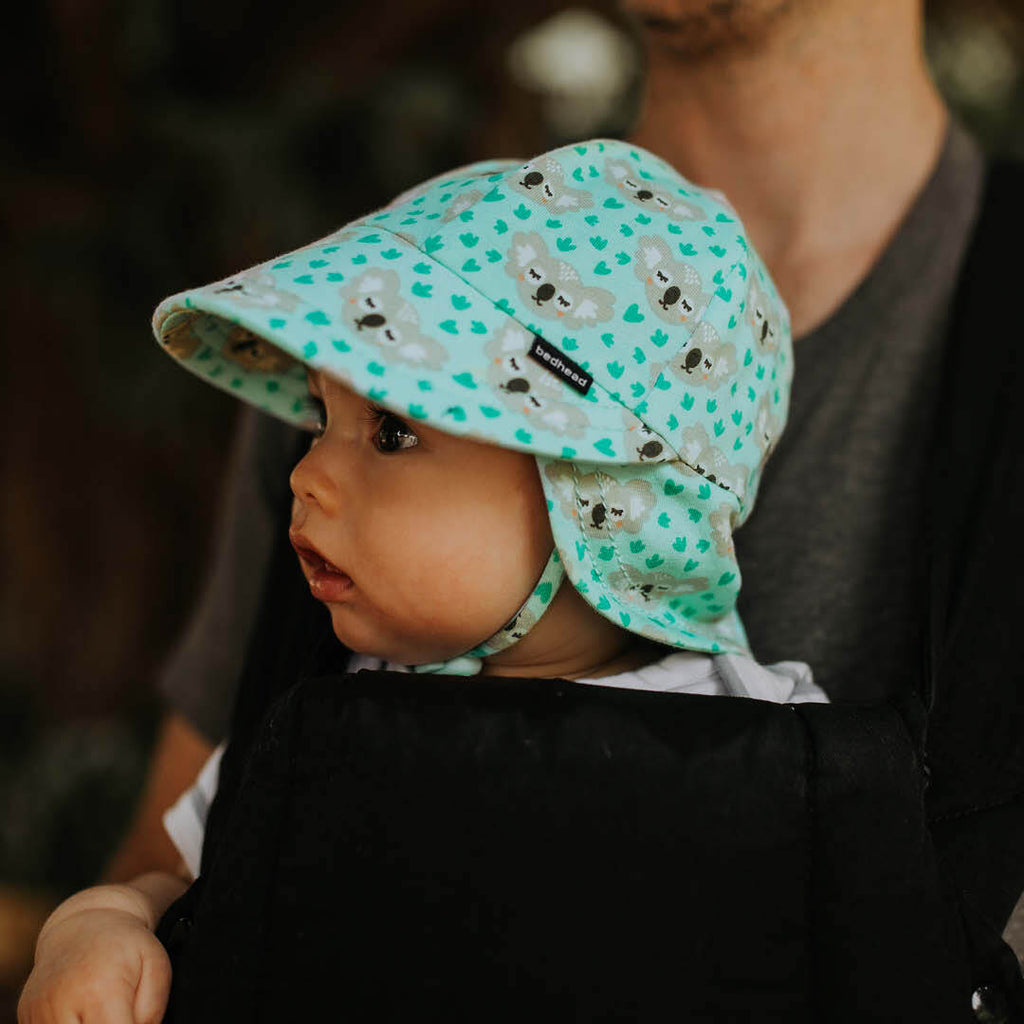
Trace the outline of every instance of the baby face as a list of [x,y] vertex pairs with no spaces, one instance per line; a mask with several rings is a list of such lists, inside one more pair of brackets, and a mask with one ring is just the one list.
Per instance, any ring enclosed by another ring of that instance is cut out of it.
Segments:
[[291,537],[313,595],[328,607],[336,636],[352,650],[408,665],[443,661],[467,651],[504,626],[530,594],[553,548],[540,479],[532,456],[462,438],[396,416],[376,406],[332,378],[310,372],[310,392],[323,406],[323,428],[291,475],[293,495]]

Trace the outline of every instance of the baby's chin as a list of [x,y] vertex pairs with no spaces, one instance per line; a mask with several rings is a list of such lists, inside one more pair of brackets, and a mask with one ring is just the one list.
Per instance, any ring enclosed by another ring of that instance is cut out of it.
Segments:
[[365,635],[357,635],[348,622],[339,623],[338,617],[332,614],[332,625],[335,636],[343,645],[355,654],[374,659],[379,659],[389,663],[411,667],[419,665],[436,664],[453,659],[472,647],[471,643],[457,650],[421,647],[417,647],[398,639],[391,640],[381,637],[369,637]]

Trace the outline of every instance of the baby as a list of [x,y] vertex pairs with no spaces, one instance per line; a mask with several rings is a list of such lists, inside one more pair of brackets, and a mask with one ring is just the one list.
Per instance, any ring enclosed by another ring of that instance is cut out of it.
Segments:
[[[763,467],[785,422],[793,364],[787,313],[735,213],[719,193],[695,187],[650,153],[611,140],[597,140],[553,151],[524,165],[478,164],[405,193],[384,210],[301,249],[226,280],[167,299],[156,310],[153,329],[167,350],[192,371],[259,407],[314,431],[311,447],[292,472],[291,540],[313,596],[328,608],[335,634],[354,654],[350,668],[574,680],[588,684],[790,701],[826,699],[803,664],[757,665],[734,607],[740,582],[731,533],[750,515]],[[61,1019],[159,1021],[169,992],[171,965],[152,928],[186,881],[149,874],[126,886],[100,886],[69,898],[45,923],[19,1010],[22,1022]]]

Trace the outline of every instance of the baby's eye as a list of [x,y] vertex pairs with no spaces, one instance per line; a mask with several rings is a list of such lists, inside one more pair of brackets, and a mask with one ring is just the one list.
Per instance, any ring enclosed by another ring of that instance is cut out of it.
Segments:
[[383,411],[380,415],[378,427],[373,439],[376,448],[382,453],[392,453],[414,447],[420,442],[418,438],[405,422],[389,412]]

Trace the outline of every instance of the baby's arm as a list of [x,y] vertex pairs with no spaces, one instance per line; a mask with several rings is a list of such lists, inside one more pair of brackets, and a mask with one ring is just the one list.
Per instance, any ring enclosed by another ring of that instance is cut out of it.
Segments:
[[143,875],[127,884],[97,886],[77,893],[61,904],[46,921],[37,940],[35,962],[18,1004],[18,1024],[51,1024],[71,1020],[89,1024],[155,1024],[162,1019],[169,992],[171,972],[168,956],[153,932],[163,912],[184,890],[187,884],[181,877],[156,872]]

